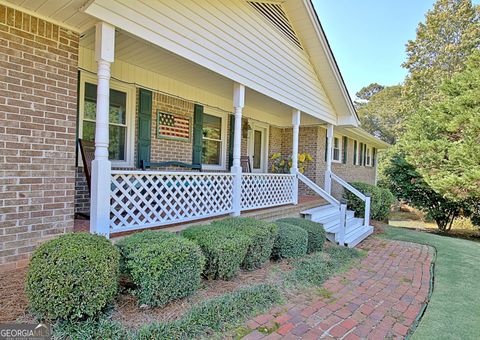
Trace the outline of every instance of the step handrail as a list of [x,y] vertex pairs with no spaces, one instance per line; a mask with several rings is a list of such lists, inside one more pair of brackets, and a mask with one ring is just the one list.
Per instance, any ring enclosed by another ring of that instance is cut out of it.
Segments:
[[363,201],[365,201],[367,196],[362,193],[357,189],[355,188],[350,184],[332,172],[333,173],[330,173],[331,178],[343,187],[351,192]]
[[333,205],[337,207],[340,207],[340,202],[333,197],[324,190],[314,182],[304,175],[299,172],[297,172],[297,176],[300,181],[301,181],[306,185],[312,190],[328,202]]
[[371,197],[362,193],[357,189],[355,188],[350,184],[332,172],[330,172],[330,178],[335,181],[343,187],[348,190],[363,201],[365,203],[364,226],[369,226],[370,222],[370,213]]

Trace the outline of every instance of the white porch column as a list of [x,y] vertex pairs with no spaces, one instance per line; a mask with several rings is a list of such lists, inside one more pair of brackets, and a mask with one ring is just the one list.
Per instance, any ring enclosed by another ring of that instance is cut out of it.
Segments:
[[333,152],[333,148],[332,146],[333,142],[333,138],[334,128],[332,124],[328,124],[327,133],[327,152],[326,163],[325,182],[325,186],[324,188],[327,193],[331,194],[331,176],[330,178],[332,164]]
[[96,114],[95,147],[95,158],[92,162],[91,187],[90,218],[90,232],[103,235],[109,237],[111,171],[111,164],[108,158],[109,134],[109,103],[110,81],[110,65],[114,60],[115,28],[107,23],[101,22],[96,24],[95,47],[95,55],[98,66],[97,79],[98,77],[97,91]]
[[300,110],[294,109],[292,112],[292,125],[293,129],[292,152],[292,163],[291,174],[295,175],[293,189],[293,204],[298,204],[298,177],[296,177],[298,170],[299,135],[299,131],[301,115]]
[[245,86],[238,83],[234,83],[234,91],[233,95],[235,120],[234,128],[233,161],[231,171],[234,175],[233,198],[233,209],[232,216],[240,216],[241,208],[241,193],[242,169],[240,159],[241,155],[242,121],[242,115],[245,99]]

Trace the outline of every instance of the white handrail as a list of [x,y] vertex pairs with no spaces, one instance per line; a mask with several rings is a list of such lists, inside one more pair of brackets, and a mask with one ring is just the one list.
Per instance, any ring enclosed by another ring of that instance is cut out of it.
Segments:
[[331,178],[358,197],[363,201],[365,202],[367,197],[367,196],[362,193],[347,182],[333,173],[330,173]]
[[330,177],[335,181],[358,197],[359,198],[365,203],[364,224],[365,226],[369,226],[370,222],[370,213],[371,201],[371,197],[362,193],[347,182],[338,176],[331,172],[330,173]]
[[320,187],[314,182],[304,175],[299,172],[297,172],[298,179],[300,180],[316,193],[331,204],[335,206],[340,206],[340,202],[333,197]]

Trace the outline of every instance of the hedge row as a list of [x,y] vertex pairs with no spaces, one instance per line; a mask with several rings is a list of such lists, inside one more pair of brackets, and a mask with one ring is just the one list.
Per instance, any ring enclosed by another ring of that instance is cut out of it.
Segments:
[[[371,206],[370,215],[371,219],[382,221],[387,219],[390,212],[391,207],[395,201],[394,195],[387,189],[381,188],[367,183],[359,182],[352,182],[351,185],[362,193],[371,195]],[[357,196],[346,190],[342,196],[347,200],[349,209],[354,210],[356,215],[360,217],[364,217],[365,203],[357,197]]]
[[28,273],[26,289],[31,309],[41,317],[51,320],[79,320],[93,317],[106,307],[112,303],[117,293],[120,272],[131,280],[134,285],[133,293],[138,299],[139,304],[145,304],[151,306],[164,306],[173,300],[190,295],[200,287],[202,274],[209,279],[232,279],[240,269],[253,270],[261,267],[271,259],[297,258],[314,251],[321,250],[325,237],[323,229],[320,225],[299,219],[286,219],[276,223],[266,222],[248,218],[228,218],[202,226],[195,226],[182,231],[182,236],[160,231],[147,231],[126,237],[118,242],[116,246],[103,237],[84,233],[67,234],[42,245],[34,252]]

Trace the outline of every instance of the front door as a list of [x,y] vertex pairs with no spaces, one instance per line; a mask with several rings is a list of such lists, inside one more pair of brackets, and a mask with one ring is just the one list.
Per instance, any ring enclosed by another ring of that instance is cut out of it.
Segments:
[[252,172],[263,173],[267,173],[267,166],[268,162],[267,157],[267,149],[268,127],[262,125],[257,123],[250,123],[251,130],[249,131],[248,140],[248,154],[250,162],[252,168]]

